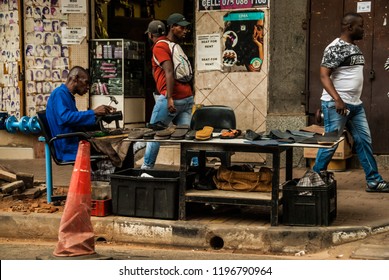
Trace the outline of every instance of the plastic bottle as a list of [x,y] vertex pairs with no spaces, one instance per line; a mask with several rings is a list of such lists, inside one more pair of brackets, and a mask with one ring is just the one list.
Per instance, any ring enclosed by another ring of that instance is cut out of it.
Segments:
[[96,51],[95,49],[96,53],[96,58],[103,58],[103,52],[102,45],[100,45],[97,41],[96,43]]

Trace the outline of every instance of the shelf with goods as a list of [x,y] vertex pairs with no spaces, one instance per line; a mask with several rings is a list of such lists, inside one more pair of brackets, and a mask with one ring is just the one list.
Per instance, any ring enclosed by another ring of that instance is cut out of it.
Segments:
[[[91,90],[91,107],[94,108],[102,104],[110,104],[118,110],[123,112],[123,121],[119,122],[121,127],[139,126],[144,125],[145,119],[145,64],[144,59],[145,47],[144,43],[125,39],[96,39],[90,41],[91,60],[90,60]],[[116,124],[111,123],[106,127],[112,127]],[[114,98],[118,103],[110,102]]]

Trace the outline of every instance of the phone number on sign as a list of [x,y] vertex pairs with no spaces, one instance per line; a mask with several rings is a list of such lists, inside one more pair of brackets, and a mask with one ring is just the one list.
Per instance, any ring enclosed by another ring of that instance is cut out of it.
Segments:
[[201,0],[201,2],[202,6],[207,7],[214,7],[222,5],[222,6],[237,5],[248,5],[246,4],[255,5],[262,5],[267,4],[268,0]]

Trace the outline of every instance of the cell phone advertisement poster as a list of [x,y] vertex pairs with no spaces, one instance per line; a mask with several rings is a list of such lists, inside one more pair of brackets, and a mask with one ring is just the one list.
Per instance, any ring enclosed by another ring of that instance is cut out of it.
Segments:
[[251,11],[243,12],[233,11],[223,16],[224,28],[222,38],[223,49],[222,54],[222,60],[223,68],[232,72],[239,71],[260,72],[264,59],[264,21],[265,17],[263,11]]

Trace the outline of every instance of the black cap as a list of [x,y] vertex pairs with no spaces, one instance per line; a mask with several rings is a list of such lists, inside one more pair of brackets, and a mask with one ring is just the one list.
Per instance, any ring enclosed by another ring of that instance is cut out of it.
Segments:
[[146,33],[150,33],[153,35],[158,35],[160,36],[165,34],[166,32],[165,26],[163,22],[159,20],[154,20],[150,22],[146,31],[145,30],[145,35]]
[[189,23],[191,22],[186,21],[185,17],[181,14],[177,13],[173,13],[168,17],[167,22],[168,26],[170,26],[174,24],[185,27],[191,24]]

